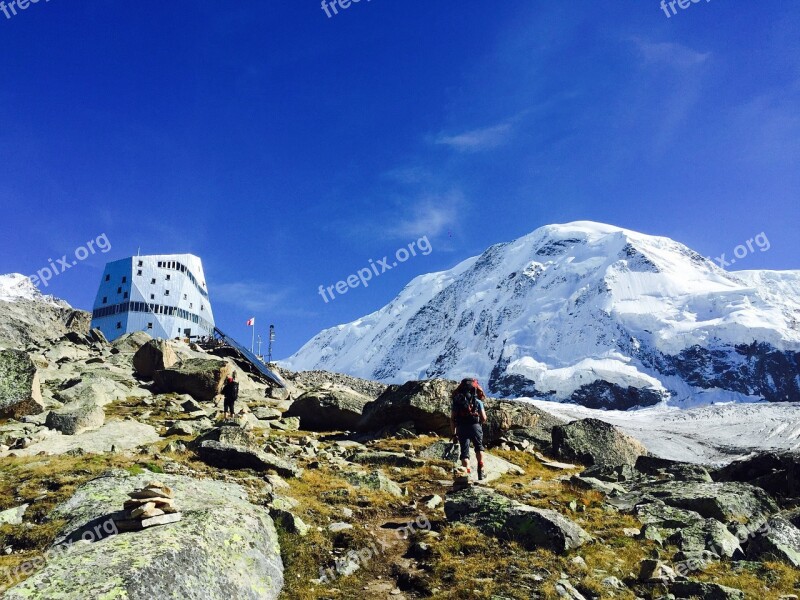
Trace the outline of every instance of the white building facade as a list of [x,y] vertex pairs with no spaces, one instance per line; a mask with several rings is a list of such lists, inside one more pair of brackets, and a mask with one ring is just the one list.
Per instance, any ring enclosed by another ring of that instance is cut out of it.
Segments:
[[106,265],[94,305],[91,326],[100,329],[110,341],[126,333],[137,331],[145,331],[155,338],[169,339],[179,337],[195,338],[214,335],[214,320],[201,260],[192,254],[162,255],[137,256],[112,262]]

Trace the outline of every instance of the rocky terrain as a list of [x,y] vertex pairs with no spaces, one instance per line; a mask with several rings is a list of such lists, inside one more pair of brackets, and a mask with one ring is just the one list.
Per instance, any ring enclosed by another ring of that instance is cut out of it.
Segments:
[[[152,339],[140,332],[109,343],[99,333],[84,329],[39,336],[35,331],[0,353],[0,585],[8,599],[161,598],[227,599],[232,598],[553,598],[794,598],[800,589],[800,463],[792,453],[758,453],[720,468],[658,458],[644,444],[612,425],[590,417],[569,422],[533,404],[487,399],[487,480],[479,482],[456,467],[457,452],[449,438],[449,394],[456,382],[436,378],[390,386],[326,372],[282,373],[288,388],[277,388],[252,376],[231,358],[208,353],[193,344]],[[222,420],[220,388],[226,376],[235,371],[241,387],[236,419]]]

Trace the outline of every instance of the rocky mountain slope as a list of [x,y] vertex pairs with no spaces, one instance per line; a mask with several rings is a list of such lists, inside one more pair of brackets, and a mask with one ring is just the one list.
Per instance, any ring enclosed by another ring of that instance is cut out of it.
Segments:
[[91,318],[90,313],[74,309],[65,301],[43,294],[33,285],[28,277],[18,274],[0,275],[0,347],[24,347],[38,340],[56,339],[70,331],[88,333]]
[[323,369],[393,383],[422,378],[479,376],[496,395],[572,402],[595,408],[628,408],[670,402],[709,403],[715,401],[800,401],[800,272],[726,272],[679,242],[597,223],[580,222],[543,227],[513,242],[499,244],[447,271],[417,277],[386,307],[354,322],[323,331],[282,364],[293,370]]

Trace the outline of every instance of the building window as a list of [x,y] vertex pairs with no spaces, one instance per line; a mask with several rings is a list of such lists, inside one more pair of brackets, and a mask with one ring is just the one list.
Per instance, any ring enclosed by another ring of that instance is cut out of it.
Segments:
[[107,297],[103,297],[102,303],[105,304],[107,304]]
[[137,276],[141,276],[142,274],[142,270],[137,270]]
[[153,300],[155,299],[155,295],[154,294],[150,294],[150,299]]
[[169,296],[170,292],[169,290],[165,290],[164,294],[165,296]]
[[121,322],[117,322],[116,327],[117,329],[121,329],[122,328],[122,324]]
[[129,298],[128,297],[128,292],[124,292],[123,297],[125,299]]
[[153,328],[153,324],[152,322],[148,322],[147,329],[152,330]]
[[118,295],[120,293],[122,293],[122,288],[120,287],[119,286],[117,291]]
[[110,274],[107,274],[105,277],[105,281],[110,281]]
[[127,278],[128,277],[124,276],[122,278],[122,283],[126,283],[127,282]]
[[161,262],[160,260],[157,264],[158,267],[161,268],[162,268],[163,264],[162,260]]
[[188,299],[188,295],[187,294],[183,294],[183,298],[184,300]]
[[166,279],[167,281],[171,280],[171,275],[169,274],[166,275]]
[[143,261],[141,260],[139,260],[137,266],[142,267],[143,265]]
[[193,307],[193,303],[190,303],[189,306],[190,309],[194,308]]
[[152,279],[151,280],[151,284],[155,285],[156,283],[156,279],[154,278]]

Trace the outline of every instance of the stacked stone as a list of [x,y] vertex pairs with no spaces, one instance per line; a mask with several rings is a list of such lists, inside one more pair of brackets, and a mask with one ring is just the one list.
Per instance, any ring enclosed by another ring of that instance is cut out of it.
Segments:
[[162,525],[179,521],[183,516],[175,507],[174,492],[161,482],[150,482],[145,487],[129,493],[129,499],[125,501],[121,518],[115,520],[118,529],[124,531],[135,531],[158,525]]
[[453,479],[454,477],[453,491],[457,491],[465,488],[471,485],[470,479],[470,475],[466,468],[462,466],[458,466],[453,469]]

